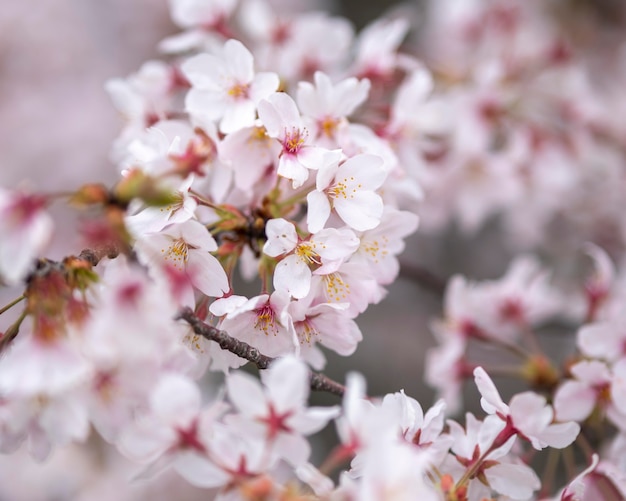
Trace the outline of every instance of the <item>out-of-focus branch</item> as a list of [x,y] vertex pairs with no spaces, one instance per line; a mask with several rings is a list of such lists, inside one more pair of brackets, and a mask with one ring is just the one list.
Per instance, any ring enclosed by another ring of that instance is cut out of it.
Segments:
[[[237,355],[253,363],[260,369],[267,369],[274,360],[274,358],[264,355],[255,348],[250,345],[231,336],[226,332],[204,322],[194,313],[192,309],[187,307],[178,314],[177,319],[185,320],[192,328],[195,333],[209,340],[216,342],[221,348]],[[328,392],[342,397],[345,392],[345,387],[341,384],[333,380],[321,373],[311,371],[310,376],[310,386],[312,390]]]
[[446,284],[445,280],[419,265],[417,265],[403,261],[400,261],[400,276],[413,281],[425,289],[441,297],[445,295]]

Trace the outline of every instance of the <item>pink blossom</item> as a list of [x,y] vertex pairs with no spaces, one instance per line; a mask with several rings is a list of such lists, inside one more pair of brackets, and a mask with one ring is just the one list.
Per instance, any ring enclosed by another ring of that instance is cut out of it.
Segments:
[[275,73],[254,73],[252,55],[241,42],[231,39],[225,43],[222,51],[215,55],[201,54],[188,59],[182,66],[182,70],[193,86],[186,96],[186,109],[191,115],[219,121],[220,132],[228,133],[254,125],[257,104],[278,89],[279,79]]
[[255,379],[244,373],[232,373],[227,380],[227,387],[230,400],[239,412],[238,418],[245,418],[244,422],[237,419],[237,425],[259,431],[266,442],[279,456],[288,460],[294,465],[303,465],[308,459],[310,448],[304,437],[322,429],[330,419],[338,415],[338,408],[328,407],[308,407],[307,402],[309,391],[309,370],[303,362],[289,356],[281,358],[272,364],[269,369],[261,374],[263,387]]
[[375,228],[380,222],[383,211],[383,200],[375,191],[383,184],[388,174],[383,167],[383,159],[374,155],[361,154],[348,159],[344,163],[339,163],[339,159],[325,166],[318,171],[316,182],[316,190],[310,192],[307,196],[309,208],[307,215],[307,224],[311,232],[316,233],[323,228],[333,210],[349,226],[358,231],[363,231]]
[[295,103],[291,97],[285,93],[275,93],[259,103],[258,110],[259,117],[266,129],[269,136],[278,140],[283,147],[279,154],[278,169],[278,174],[293,181],[291,186],[295,189],[303,185],[308,178],[310,169],[316,170],[326,164],[325,156],[328,150],[319,147],[313,144],[313,138],[309,137],[309,132],[305,126]]
[[[217,244],[206,228],[195,220],[190,220],[183,223],[173,224],[167,227],[160,232],[144,236],[137,242],[136,247],[142,257],[152,265],[171,266],[187,275],[191,284],[205,294],[209,296],[219,297],[230,289],[226,274],[219,261],[209,252],[217,250]],[[191,291],[187,291],[188,298]]]
[[359,241],[353,232],[347,228],[337,229],[331,228],[322,230],[306,239],[299,239],[294,224],[280,218],[268,221],[266,228],[267,240],[263,249],[264,254],[274,257],[283,256],[276,266],[273,278],[275,289],[287,292],[294,298],[301,299],[309,293],[312,274],[321,275],[326,275],[337,270],[358,247]]
[[477,367],[474,371],[475,382],[482,396],[481,401],[482,408],[489,414],[496,414],[502,421],[502,429],[499,440],[503,441],[516,434],[529,441],[535,449],[540,450],[548,446],[556,448],[565,448],[574,441],[580,430],[580,426],[572,421],[561,423],[553,423],[554,415],[553,407],[546,404],[545,398],[533,392],[529,391],[514,395],[509,406],[503,402],[493,382],[481,367]]

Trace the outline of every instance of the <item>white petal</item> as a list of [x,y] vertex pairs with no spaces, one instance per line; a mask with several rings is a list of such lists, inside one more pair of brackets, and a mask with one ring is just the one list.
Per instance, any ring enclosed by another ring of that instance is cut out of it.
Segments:
[[289,409],[300,408],[304,406],[308,397],[310,385],[309,384],[309,370],[303,362],[291,356],[282,358],[273,363],[268,371],[262,374],[263,381],[267,389],[268,395],[278,411],[282,412]]
[[324,226],[330,215],[331,209],[330,203],[326,195],[322,191],[312,190],[307,196],[307,225],[309,232],[316,233],[323,229]]
[[201,404],[201,397],[199,388],[196,384],[184,376],[177,374],[167,374],[158,383],[150,397],[150,405],[154,413],[167,422],[173,423],[181,421],[186,424],[191,419],[197,415],[200,410]]
[[482,396],[481,401],[481,406],[486,413],[493,414],[498,411],[505,415],[509,415],[509,408],[502,400],[498,391],[490,377],[487,374],[481,366],[474,369],[474,375],[475,383]]
[[196,250],[189,250],[187,268],[187,274],[190,280],[195,287],[208,296],[215,297],[220,297],[230,290],[228,278],[222,266],[216,258],[207,252]]
[[241,412],[249,417],[255,417],[264,416],[267,410],[267,406],[265,396],[260,384],[256,379],[249,375],[242,372],[234,372],[229,375],[226,380],[226,385],[230,401]]
[[263,248],[264,253],[272,257],[276,257],[291,251],[297,246],[298,240],[298,236],[294,225],[282,218],[268,220],[265,229],[267,240]]
[[334,199],[334,206],[335,210],[342,220],[352,228],[358,231],[363,231],[373,229],[379,224],[384,209],[382,198],[377,194],[372,191],[358,191],[346,199],[342,197]]
[[273,283],[276,290],[287,292],[293,297],[299,299],[303,298],[309,293],[311,282],[311,271],[307,265],[294,255],[292,255],[285,258],[277,264],[274,274]]

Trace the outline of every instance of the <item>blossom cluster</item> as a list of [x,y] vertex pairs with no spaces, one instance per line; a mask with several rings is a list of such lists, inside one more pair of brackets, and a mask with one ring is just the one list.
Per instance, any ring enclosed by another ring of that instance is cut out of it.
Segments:
[[[344,357],[353,354],[363,337],[357,323],[360,314],[383,298],[400,271],[398,256],[420,221],[427,231],[438,231],[456,218],[464,230],[474,231],[496,214],[523,248],[544,242],[558,218],[568,219],[575,241],[592,240],[620,251],[623,229],[608,243],[603,232],[621,224],[624,128],[607,109],[625,105],[593,87],[588,71],[536,1],[435,2],[423,60],[401,47],[411,28],[404,18],[381,18],[356,34],[348,20],[317,11],[285,15],[268,0],[170,0],[172,20],[184,31],[161,42],[164,60],[149,61],[130,77],[110,80],[105,87],[126,122],[110,153],[121,177],[113,188],[89,183],[63,195],[0,190],[0,281],[23,288],[23,294],[0,311],[21,311],[0,338],[0,453],[25,453],[49,465],[64,461],[82,463],[85,471],[63,487],[50,478],[47,489],[60,499],[99,499],[105,481],[132,500],[151,496],[137,490],[151,481],[190,485],[223,501],[294,500],[363,501],[423,499],[437,501],[623,499],[626,495],[626,397],[625,278],[602,247],[586,245],[593,271],[575,295],[554,285],[546,268],[532,255],[519,256],[502,279],[476,282],[454,275],[445,290],[443,318],[431,325],[439,344],[428,353],[425,379],[441,397],[428,409],[402,391],[368,398],[363,377],[351,372],[345,387],[323,375],[326,349]],[[90,216],[81,231],[88,248],[58,262],[42,257],[54,228],[47,207],[60,198]],[[575,339],[576,352],[564,360],[542,346],[540,336],[551,322]],[[606,183],[607,194],[585,222],[574,220],[590,183]],[[464,380],[473,378],[485,417],[467,412],[460,423]],[[312,436],[334,421],[339,444],[320,460]],[[528,387],[505,402],[491,376],[515,376]],[[340,394],[342,405],[308,406],[311,389]],[[475,345],[501,351],[509,366],[495,366],[493,356],[474,361]],[[28,488],[0,485],[0,497],[36,497]],[[553,448],[542,476],[534,453]],[[558,450],[562,451],[564,475],[557,475]],[[246,364],[260,368],[259,378],[241,368]]]

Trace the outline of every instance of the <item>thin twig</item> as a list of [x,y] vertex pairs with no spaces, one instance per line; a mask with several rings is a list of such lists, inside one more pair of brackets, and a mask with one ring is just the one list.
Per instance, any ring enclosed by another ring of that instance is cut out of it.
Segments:
[[[230,352],[253,363],[260,369],[267,369],[275,359],[271,357],[261,354],[258,350],[250,345],[231,336],[227,332],[207,324],[197,317],[191,308],[188,307],[181,310],[176,319],[181,319],[186,321],[192,328],[195,333],[209,340],[216,342],[221,348]],[[311,371],[310,376],[310,386],[312,390],[328,392],[339,396],[343,396],[345,392],[345,387],[341,384],[333,380],[321,373]]]
[[400,276],[410,279],[431,292],[440,297],[444,296],[446,288],[446,281],[428,270],[418,265],[406,262],[400,262]]
[[17,298],[6,305],[4,307],[0,308],[0,315],[4,313],[11,308],[16,305],[26,297],[23,293],[22,295]]

